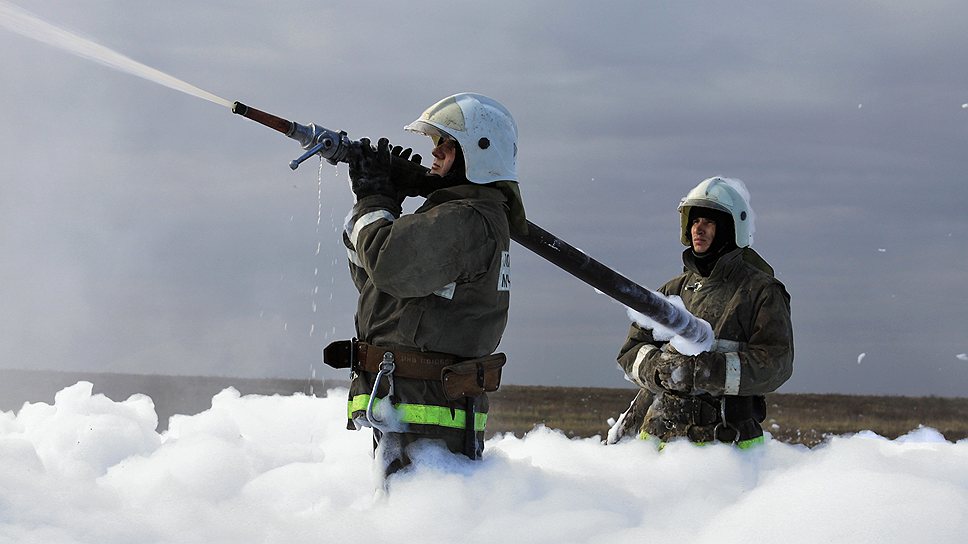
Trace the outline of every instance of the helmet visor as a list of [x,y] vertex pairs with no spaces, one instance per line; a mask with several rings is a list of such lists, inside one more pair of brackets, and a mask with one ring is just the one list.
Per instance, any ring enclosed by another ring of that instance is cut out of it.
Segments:
[[688,208],[697,207],[708,208],[724,212],[731,215],[732,211],[720,203],[709,199],[697,199],[684,199],[679,206],[679,210],[688,212]]
[[440,144],[441,140],[446,139],[455,139],[445,131],[434,125],[422,119],[418,119],[404,127],[404,130],[424,135],[431,138],[435,147]]

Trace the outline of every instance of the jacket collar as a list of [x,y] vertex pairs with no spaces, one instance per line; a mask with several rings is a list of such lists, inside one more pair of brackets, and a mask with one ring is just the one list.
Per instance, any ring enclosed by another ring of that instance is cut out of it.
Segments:
[[507,198],[502,191],[494,187],[472,184],[468,183],[440,189],[436,190],[427,197],[427,203],[438,204],[449,201],[463,199],[473,199],[490,200],[502,202],[507,201]]
[[[735,249],[720,256],[706,280],[714,282],[727,280],[744,263],[773,277],[774,270],[756,251],[749,247]],[[685,271],[700,275],[691,249],[687,248],[683,253],[682,257]]]
[[[736,248],[720,256],[717,260],[712,270],[705,279],[709,282],[713,282],[725,280],[736,268],[741,261],[742,248]],[[695,256],[689,247],[683,253],[682,257],[685,269],[687,271],[702,276],[697,265]]]

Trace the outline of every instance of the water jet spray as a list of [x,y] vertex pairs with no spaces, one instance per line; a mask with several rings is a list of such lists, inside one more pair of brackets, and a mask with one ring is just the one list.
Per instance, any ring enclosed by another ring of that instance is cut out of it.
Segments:
[[78,56],[187,94],[230,108],[232,104],[227,100],[133,59],[75,33],[42,20],[25,10],[9,3],[0,1],[0,25],[14,32],[48,45],[62,49]]

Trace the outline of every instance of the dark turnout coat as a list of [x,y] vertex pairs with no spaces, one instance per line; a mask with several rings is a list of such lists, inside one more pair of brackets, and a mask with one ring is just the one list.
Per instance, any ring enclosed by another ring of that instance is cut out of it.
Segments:
[[[713,359],[716,365],[734,366],[724,385],[725,395],[715,396],[705,393],[694,395],[665,391],[658,387],[643,388],[618,426],[618,435],[642,432],[665,441],[683,436],[697,442],[718,440],[743,442],[763,436],[761,426],[766,410],[764,395],[775,390],[792,375],[794,349],[789,296],[783,284],[774,278],[772,269],[752,248],[738,248],[720,257],[707,278],[700,275],[688,249],[683,254],[685,271],[662,286],[659,291],[666,295],[678,295],[692,314],[710,323],[714,332]],[[651,331],[632,324],[628,337],[617,357],[620,365],[629,375],[637,364],[648,372],[649,365],[658,363],[665,343],[654,339]]]
[[[377,195],[359,199],[348,218],[344,236],[352,279],[360,294],[356,316],[356,329],[359,340],[382,348],[448,354],[463,359],[482,357],[496,351],[507,322],[510,288],[508,200],[498,188],[479,185],[461,185],[435,191],[413,214],[401,215],[400,207],[393,199]],[[436,435],[463,432],[462,410],[464,403],[447,401],[439,381],[395,377],[393,401],[401,414],[417,414],[407,424],[406,432]],[[352,376],[348,413],[351,426],[361,423],[376,375],[362,370]],[[474,401],[482,431],[488,404],[485,394]],[[384,382],[376,395],[382,399],[389,391]],[[433,419],[443,412],[445,421]]]

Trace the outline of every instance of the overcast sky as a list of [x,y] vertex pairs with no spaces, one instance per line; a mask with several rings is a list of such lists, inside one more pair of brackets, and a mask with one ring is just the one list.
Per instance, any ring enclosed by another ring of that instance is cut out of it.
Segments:
[[[15,5],[203,89],[298,122],[345,130],[354,138],[385,136],[429,156],[429,140],[401,130],[430,104],[455,92],[474,91],[494,96],[513,112],[520,130],[519,174],[529,219],[646,287],[657,288],[681,270],[676,203],[697,182],[714,174],[740,178],[748,185],[758,222],[754,247],[773,265],[792,297],[796,350],[794,375],[781,392],[968,395],[968,301],[968,69],[968,5],[961,1],[772,3],[676,2],[263,2],[17,1]],[[0,28],[0,310],[0,367],[257,377],[344,377],[321,366],[320,350],[328,341],[353,336],[354,293],[338,231],[352,202],[345,171],[310,160],[293,173],[286,164],[302,152],[297,143],[207,101],[113,70]],[[511,318],[501,348],[509,357],[505,384],[626,386],[614,360],[629,327],[625,309],[524,249],[514,245]]]

